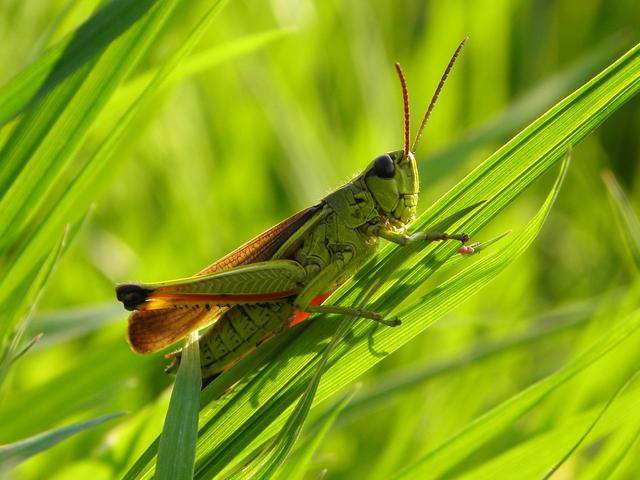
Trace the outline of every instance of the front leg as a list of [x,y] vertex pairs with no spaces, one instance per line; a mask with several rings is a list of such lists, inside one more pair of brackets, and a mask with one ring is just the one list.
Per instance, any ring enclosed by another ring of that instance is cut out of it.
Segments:
[[426,232],[428,231],[419,232],[409,235],[392,231],[381,225],[375,225],[371,227],[370,232],[374,235],[385,239],[399,245],[404,246],[423,241],[434,241],[457,240],[463,243],[467,242],[470,237],[466,234],[451,234],[436,232]]

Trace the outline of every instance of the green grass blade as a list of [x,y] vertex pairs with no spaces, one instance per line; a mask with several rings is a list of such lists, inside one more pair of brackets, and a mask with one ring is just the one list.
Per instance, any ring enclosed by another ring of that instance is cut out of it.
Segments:
[[70,230],[68,226],[58,244],[51,252],[35,276],[25,295],[20,297],[0,316],[6,324],[8,329],[12,334],[11,339],[4,337],[0,346],[0,394],[9,370],[14,361],[25,352],[17,353],[24,332],[52,273],[57,265],[67,246]]
[[[190,77],[199,74],[220,64],[258,50],[281,38],[290,33],[290,31],[277,29],[258,33],[228,43],[221,46],[215,46],[192,55],[183,62],[174,72],[167,81],[168,85]],[[116,95],[116,101],[122,101],[120,97],[130,97],[134,93],[140,91],[157,73],[157,68],[136,76],[122,87]]]
[[617,224],[630,254],[634,262],[637,269],[640,270],[640,221],[637,216],[623,190],[613,174],[609,171],[604,171],[602,176],[609,193]]
[[243,472],[239,479],[249,473],[250,478],[263,479],[271,478],[284,463],[286,458],[300,435],[302,428],[307,417],[329,358],[336,345],[341,342],[356,320],[351,318],[345,318],[329,344],[325,348],[311,380],[295,408],[282,429],[274,439],[272,443],[260,457],[253,462],[253,472]]
[[316,427],[295,452],[291,455],[278,473],[278,478],[285,478],[291,480],[302,480],[309,469],[314,453],[317,451],[328,432],[330,431],[336,420],[340,416],[355,394],[358,384],[356,388],[352,388],[350,392],[333,405],[328,411],[321,421],[316,424]]
[[179,367],[159,445],[156,478],[161,480],[166,479],[174,480],[191,479],[193,475],[195,455],[195,443],[197,438],[198,416],[200,401],[200,391],[202,382],[200,366],[199,344],[197,333],[191,335],[183,351],[182,360]]
[[0,172],[0,212],[0,252],[7,250],[22,236],[27,236],[28,227],[36,215],[43,215],[48,203],[56,200],[54,187],[61,187],[62,175],[70,160],[85,138],[94,121],[120,83],[148,50],[172,11],[172,2],[162,2],[161,8],[155,9],[142,21],[112,45],[100,58],[86,64],[49,94],[22,118],[0,152],[5,167]]
[[[165,64],[154,79],[127,112],[91,160],[84,165],[64,192],[62,197],[53,205],[51,205],[44,220],[24,245],[22,254],[9,266],[6,276],[0,281],[0,285],[5,286],[11,292],[11,285],[18,284],[18,279],[22,277],[29,271],[34,260],[40,253],[55,229],[84,206],[88,206],[95,195],[95,188],[98,181],[103,182],[109,177],[106,167],[110,163],[117,148],[135,117],[146,104],[178,64],[189,52],[205,32],[209,24],[222,8],[227,1],[223,0],[215,3],[180,48]],[[0,305],[4,301],[8,291],[0,292]]]
[[640,311],[637,311],[615,325],[598,341],[563,368],[502,403],[473,422],[460,432],[429,452],[413,464],[398,474],[398,478],[439,478],[452,468],[510,425],[558,388],[593,364],[620,344],[631,337],[640,327]]
[[544,475],[543,479],[546,480],[552,477],[558,470],[580,447],[598,424],[602,418],[622,392],[631,384],[633,383],[640,373],[640,371],[636,371],[626,382],[619,387],[609,399],[590,425],[586,430],[564,456]]
[[[595,310],[595,304],[581,304],[562,312],[548,315],[549,320],[537,319],[529,323],[536,325],[553,322],[549,327],[537,328],[496,341],[479,344],[466,353],[458,353],[452,358],[429,360],[427,364],[414,366],[404,369],[397,369],[381,377],[371,387],[363,388],[345,408],[339,420],[340,425],[348,423],[364,415],[381,408],[411,391],[445,375],[459,374],[462,370],[476,366],[481,363],[524,347],[546,341],[550,338],[584,326]],[[323,414],[316,422],[322,423],[325,419]],[[331,413],[333,409],[328,409],[327,415]]]
[[124,413],[117,413],[103,416],[39,434],[17,442],[7,445],[0,446],[0,471],[4,472],[32,456],[54,446],[55,445],[71,436],[88,429],[97,426],[117,417],[124,415]]
[[[479,465],[466,469],[462,468],[452,475],[461,480],[469,480],[503,478],[508,477],[517,471],[519,480],[540,480],[562,453],[570,450],[577,440],[594,422],[608,402],[601,402],[593,407],[562,419],[554,428],[543,428],[526,437],[506,450],[500,448],[493,450],[495,456],[489,458]],[[629,423],[637,426],[639,415],[635,407],[638,403],[640,390],[635,388],[618,397],[615,402],[616,408],[611,409],[595,424],[589,436],[590,445],[608,442],[607,437]],[[585,453],[568,465],[568,472],[575,465],[579,465],[591,457],[585,447],[581,450]],[[576,473],[577,478],[583,479],[581,467]]]
[[89,62],[107,49],[112,42],[143,18],[160,1],[156,0],[143,0],[132,2],[125,0],[113,0],[108,2],[92,16],[72,34],[58,44],[50,48],[31,64],[0,88],[0,128],[24,110],[38,101]]

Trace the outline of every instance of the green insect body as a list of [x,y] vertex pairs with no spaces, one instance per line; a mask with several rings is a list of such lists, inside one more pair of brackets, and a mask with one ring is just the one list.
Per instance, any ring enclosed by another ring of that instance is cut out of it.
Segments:
[[[376,254],[380,238],[402,245],[417,242],[452,239],[464,242],[469,238],[463,234],[455,235],[433,232],[406,233],[406,228],[415,218],[419,192],[418,170],[413,152],[441,88],[464,42],[456,51],[438,87],[413,145],[409,146],[408,100],[403,73],[398,66],[405,106],[405,141],[403,149],[378,156],[356,178],[327,196],[318,204],[294,215],[239,248],[193,277],[182,280],[152,284],[126,284],[116,287],[117,296],[129,310],[135,310],[129,320],[129,342],[134,350],[143,353],[164,348],[196,329],[214,323],[199,341],[204,381],[210,380],[265,339],[305,315],[317,313],[339,313],[368,318],[393,326],[400,323],[398,319],[387,319],[379,313],[366,310],[320,304],[327,295],[356,272]],[[179,363],[180,353],[176,352],[169,371],[175,371]]]

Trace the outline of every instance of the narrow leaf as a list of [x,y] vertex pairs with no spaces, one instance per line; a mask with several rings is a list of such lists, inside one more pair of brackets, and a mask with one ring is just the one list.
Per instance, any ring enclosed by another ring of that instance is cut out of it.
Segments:
[[552,392],[596,362],[618,345],[628,339],[640,329],[640,311],[636,311],[622,321],[615,325],[593,345],[563,368],[502,403],[429,452],[420,459],[400,473],[397,478],[438,478],[494,437],[538,404]]
[[156,478],[160,480],[168,479],[173,480],[191,479],[193,476],[195,456],[195,444],[197,439],[200,392],[202,381],[201,374],[198,335],[196,332],[190,335],[184,348],[162,433],[159,445]]
[[124,413],[117,413],[103,416],[39,434],[11,444],[0,446],[0,471],[5,471],[16,466],[23,461],[34,455],[50,448],[62,441],[80,432],[101,424],[109,420],[124,415]]
[[618,397],[629,385],[633,383],[640,373],[640,371],[636,371],[632,376],[619,387],[609,399],[593,421],[586,430],[564,456],[544,475],[543,479],[546,480],[552,477],[558,470],[578,449],[583,443]]
[[602,175],[603,180],[608,190],[613,208],[615,217],[620,231],[637,269],[640,270],[640,221],[632,208],[628,199],[612,172],[606,170]]
[[344,409],[352,399],[359,385],[356,383],[356,387],[351,389],[349,393],[345,395],[337,402],[328,409],[327,415],[323,417],[322,421],[317,423],[316,427],[300,447],[286,462],[278,473],[278,478],[285,478],[289,480],[302,480],[309,469],[314,454],[318,449],[328,432],[330,431],[336,420],[342,413]]

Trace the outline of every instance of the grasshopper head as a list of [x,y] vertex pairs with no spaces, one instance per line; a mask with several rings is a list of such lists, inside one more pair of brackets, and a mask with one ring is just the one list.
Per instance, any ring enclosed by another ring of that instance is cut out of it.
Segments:
[[403,228],[415,219],[419,188],[419,179],[416,161],[414,154],[422,134],[444,84],[457,58],[467,39],[466,37],[459,45],[453,55],[438,85],[421,123],[414,141],[410,142],[409,102],[405,76],[399,64],[395,65],[402,88],[404,111],[404,149],[384,154],[374,159],[364,172],[364,178],[368,189],[376,202],[378,211],[391,226],[398,228]]
[[419,180],[415,156],[410,152],[405,156],[404,151],[400,150],[381,155],[374,159],[364,172],[364,179],[368,189],[377,204],[377,209],[393,227],[402,228],[415,219],[419,188]]

